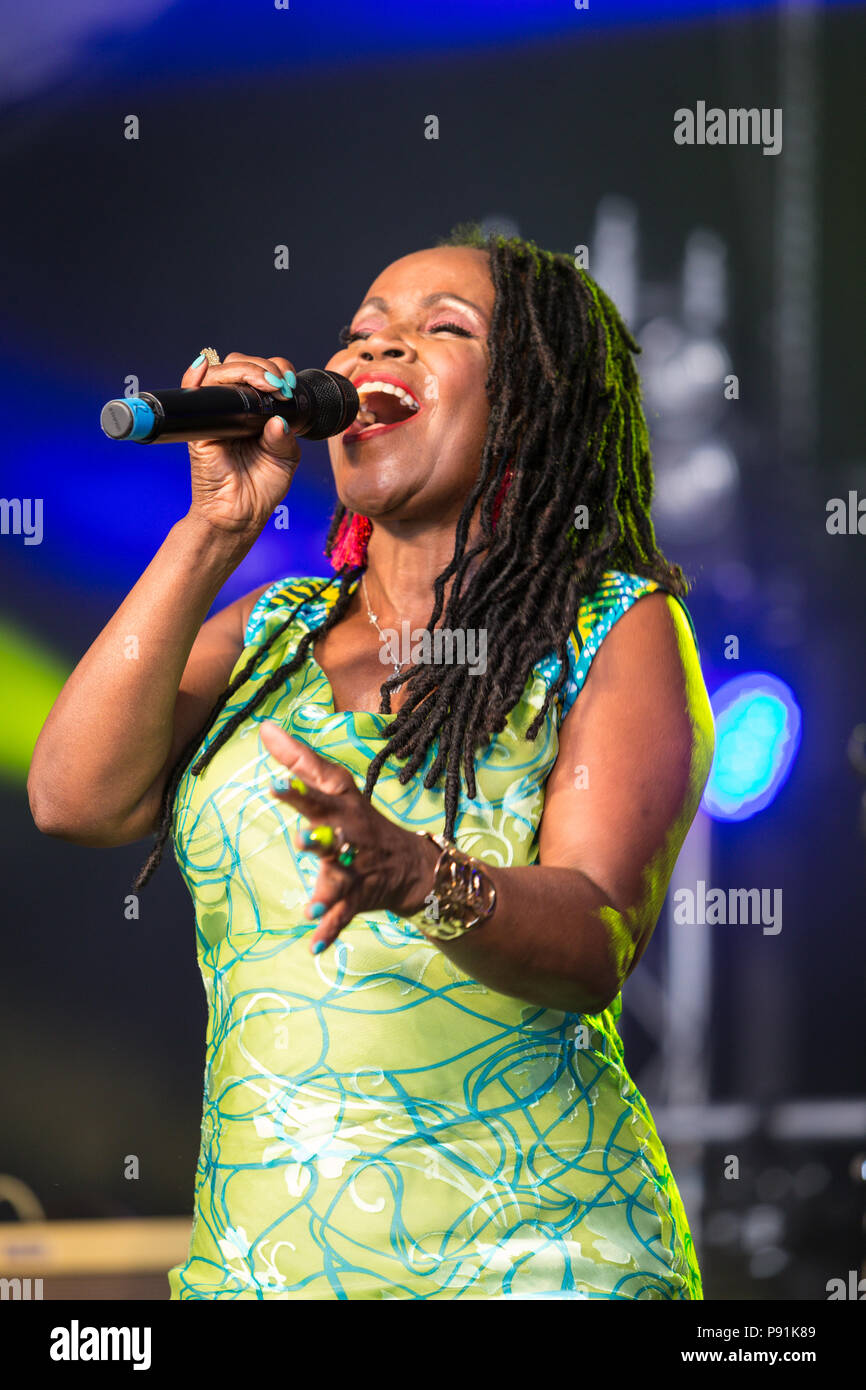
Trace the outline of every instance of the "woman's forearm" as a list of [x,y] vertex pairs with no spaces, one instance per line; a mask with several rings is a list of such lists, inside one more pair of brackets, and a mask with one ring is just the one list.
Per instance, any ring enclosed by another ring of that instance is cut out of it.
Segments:
[[220,589],[252,545],[256,535],[221,532],[190,513],[174,525],[148,567],[69,676],[48,717],[36,743],[28,780],[31,809],[41,829],[61,827],[86,831],[120,822],[139,804],[159,774],[171,749],[175,706],[182,676],[197,634]]
[[631,963],[637,944],[622,915],[613,908],[602,891],[577,869],[537,866],[510,868],[484,867],[498,894],[494,913],[485,923],[453,941],[435,941],[435,945],[465,973],[493,990],[547,1007],[591,1014],[606,1008],[617,993]]

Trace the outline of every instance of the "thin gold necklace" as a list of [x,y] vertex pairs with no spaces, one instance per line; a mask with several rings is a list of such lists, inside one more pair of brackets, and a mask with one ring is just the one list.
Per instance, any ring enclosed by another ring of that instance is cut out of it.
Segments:
[[[377,616],[373,611],[369,599],[366,584],[366,570],[362,574],[361,584],[363,595],[367,609],[370,623],[375,626],[381,640],[384,642],[388,640],[385,634],[379,625],[377,620]],[[406,662],[399,664],[393,663],[395,674],[399,675],[404,665],[409,664]]]

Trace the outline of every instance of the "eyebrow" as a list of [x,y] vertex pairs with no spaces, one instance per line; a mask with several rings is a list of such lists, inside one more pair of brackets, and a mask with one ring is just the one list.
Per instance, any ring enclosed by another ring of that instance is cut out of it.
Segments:
[[[419,302],[424,307],[428,307],[442,299],[453,299],[465,304],[472,309],[483,319],[485,315],[483,310],[472,301],[455,293],[442,291],[433,293],[426,296]],[[378,296],[371,296],[359,306],[359,310],[371,304],[387,312],[388,308],[387,301]]]

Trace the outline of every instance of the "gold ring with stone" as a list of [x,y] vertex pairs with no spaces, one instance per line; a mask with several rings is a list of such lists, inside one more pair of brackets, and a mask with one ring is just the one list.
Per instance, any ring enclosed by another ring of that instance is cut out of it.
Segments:
[[345,867],[350,868],[358,852],[357,847],[348,841],[343,841],[339,849],[336,857],[339,864]]

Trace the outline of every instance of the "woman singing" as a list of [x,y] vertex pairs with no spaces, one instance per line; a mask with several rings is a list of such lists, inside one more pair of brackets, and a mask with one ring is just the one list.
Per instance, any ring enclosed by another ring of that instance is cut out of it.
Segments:
[[[568,257],[468,227],[383,269],[327,365],[356,383],[363,406],[355,422],[328,443],[338,502],[327,541],[330,577],[289,574],[204,618],[288,491],[300,456],[296,437],[273,418],[258,439],[191,444],[192,500],[140,579],[70,676],[38,739],[28,786],[38,828],[82,845],[119,846],[155,833],[157,842],[134,887],[144,887],[169,838],[195,904],[198,958],[209,1006],[202,1131],[188,1260],[168,1273],[173,1299],[701,1299],[701,1282],[685,1212],[649,1109],[626,1070],[617,1024],[622,986],[644,952],[710,769],[714,734],[681,572],[658,550],[650,517],[653,476],[631,337],[610,300]],[[222,363],[196,358],[183,386],[242,382],[288,397],[296,380],[288,359],[232,353]]]

